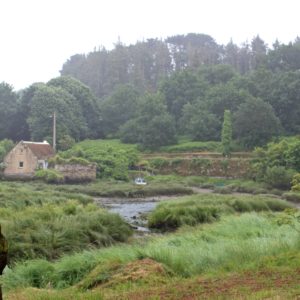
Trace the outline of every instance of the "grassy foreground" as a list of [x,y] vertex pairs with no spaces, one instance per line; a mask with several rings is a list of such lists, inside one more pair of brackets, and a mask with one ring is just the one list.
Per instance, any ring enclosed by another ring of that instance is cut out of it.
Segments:
[[[300,258],[299,252],[300,246],[300,225],[296,211],[291,213],[269,214],[246,213],[239,216],[229,216],[222,218],[220,222],[194,227],[183,228],[176,233],[161,237],[157,237],[131,245],[117,246],[106,249],[87,251],[70,256],[65,256],[53,263],[43,260],[35,260],[17,264],[12,270],[8,270],[4,276],[4,287],[9,299],[69,299],[70,295],[75,299],[181,299],[185,292],[196,295],[203,293],[208,295],[217,296],[219,291],[216,281],[222,285],[222,296],[245,295],[253,290],[258,295],[280,295],[289,288],[288,295],[295,296],[299,290]],[[224,280],[234,284],[223,285]],[[176,292],[172,291],[176,287]],[[43,290],[31,289],[38,288]]]

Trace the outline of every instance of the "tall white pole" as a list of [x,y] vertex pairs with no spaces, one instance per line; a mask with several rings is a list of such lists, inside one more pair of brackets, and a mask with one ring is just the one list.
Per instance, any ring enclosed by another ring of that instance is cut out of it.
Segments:
[[53,148],[55,152],[56,150],[56,113],[54,110],[53,115]]

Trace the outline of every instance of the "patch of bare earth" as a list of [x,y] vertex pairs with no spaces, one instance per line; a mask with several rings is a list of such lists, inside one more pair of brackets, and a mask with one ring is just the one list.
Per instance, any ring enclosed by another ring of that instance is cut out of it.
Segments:
[[291,292],[293,288],[299,288],[300,282],[300,269],[283,272],[270,271],[248,272],[237,274],[215,279],[208,279],[202,278],[186,279],[173,283],[150,288],[139,291],[130,292],[122,295],[121,299],[141,300],[144,299],[181,299],[185,300],[202,299],[249,299],[253,294],[264,291],[272,291],[278,294],[278,299],[300,299],[300,294],[289,297],[282,296]]

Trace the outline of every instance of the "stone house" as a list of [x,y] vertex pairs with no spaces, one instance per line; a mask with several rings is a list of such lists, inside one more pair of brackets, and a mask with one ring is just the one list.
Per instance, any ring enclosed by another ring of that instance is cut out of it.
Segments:
[[41,143],[24,141],[21,141],[7,154],[4,160],[4,167],[5,165],[4,174],[5,177],[13,177],[20,178],[33,177],[37,169],[48,169],[48,159],[54,156],[55,152],[51,145],[45,141]]

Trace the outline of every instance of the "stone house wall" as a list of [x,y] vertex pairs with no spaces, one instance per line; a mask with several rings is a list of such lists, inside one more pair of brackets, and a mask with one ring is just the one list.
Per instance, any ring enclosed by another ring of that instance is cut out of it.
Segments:
[[5,158],[4,161],[5,166],[4,175],[6,177],[33,177],[38,163],[38,159],[37,158],[32,152],[29,148],[21,144],[18,144],[15,148],[11,150]]
[[55,164],[55,169],[63,175],[66,182],[87,182],[96,180],[96,165],[94,164],[85,165],[73,164],[57,164],[56,166]]

